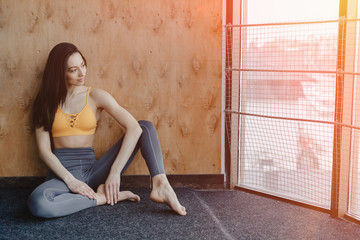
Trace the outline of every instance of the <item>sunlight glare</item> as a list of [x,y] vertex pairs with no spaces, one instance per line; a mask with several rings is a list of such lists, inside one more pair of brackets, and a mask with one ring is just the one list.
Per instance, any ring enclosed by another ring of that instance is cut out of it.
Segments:
[[269,23],[282,22],[304,21],[325,20],[334,20],[338,19],[339,11],[339,0],[270,0],[247,0],[248,7],[247,24]]

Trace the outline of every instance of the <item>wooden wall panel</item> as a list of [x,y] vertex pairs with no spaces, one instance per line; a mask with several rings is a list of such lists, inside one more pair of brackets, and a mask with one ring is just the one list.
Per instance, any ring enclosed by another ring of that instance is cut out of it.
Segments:
[[[158,130],[167,174],[218,174],[221,170],[220,150],[221,110],[221,0],[128,0],[124,1],[106,0],[51,1],[31,0],[0,0],[0,173],[0,177],[17,176],[37,176],[46,174],[46,166],[38,159],[34,135],[29,123],[31,105],[40,84],[42,72],[50,49],[59,42],[68,41],[78,46],[88,60],[87,85],[103,88],[111,93],[123,107],[127,109],[138,119],[152,120]],[[122,135],[122,129],[105,112],[100,121],[96,134],[95,151],[99,157]],[[147,174],[146,166],[139,155],[128,170],[126,174]]]

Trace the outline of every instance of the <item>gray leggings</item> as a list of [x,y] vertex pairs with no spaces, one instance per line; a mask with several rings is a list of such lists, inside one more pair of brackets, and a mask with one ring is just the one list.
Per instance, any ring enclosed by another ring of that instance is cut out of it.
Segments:
[[[46,218],[58,217],[68,215],[90,207],[96,206],[96,200],[89,199],[88,197],[77,194],[71,193],[66,184],[55,176],[55,174],[50,171],[45,182],[38,186],[30,195],[27,203],[30,210],[33,215]],[[93,148],[61,148],[55,149],[53,153],[55,154],[66,169],[72,173],[74,177],[86,183],[92,188],[96,190],[98,186],[106,181],[112,165],[122,145],[123,137],[116,144],[103,155],[100,159],[96,160]],[[165,173],[161,151],[156,129],[150,121],[138,121],[143,131],[133,152],[126,164],[121,174],[122,175],[128,167],[139,149],[146,162],[147,166],[152,177],[156,175]]]

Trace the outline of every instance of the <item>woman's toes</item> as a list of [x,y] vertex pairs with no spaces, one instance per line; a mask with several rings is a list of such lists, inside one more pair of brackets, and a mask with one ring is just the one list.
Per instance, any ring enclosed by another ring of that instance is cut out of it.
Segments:
[[118,201],[128,200],[133,201],[139,202],[140,201],[140,197],[139,196],[135,194],[130,191],[120,191],[118,195]]

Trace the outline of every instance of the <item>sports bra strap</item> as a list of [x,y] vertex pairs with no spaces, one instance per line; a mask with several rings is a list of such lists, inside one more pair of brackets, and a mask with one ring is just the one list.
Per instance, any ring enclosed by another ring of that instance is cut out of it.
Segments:
[[86,97],[86,104],[88,104],[88,99],[91,87],[90,85],[88,88],[88,89]]

